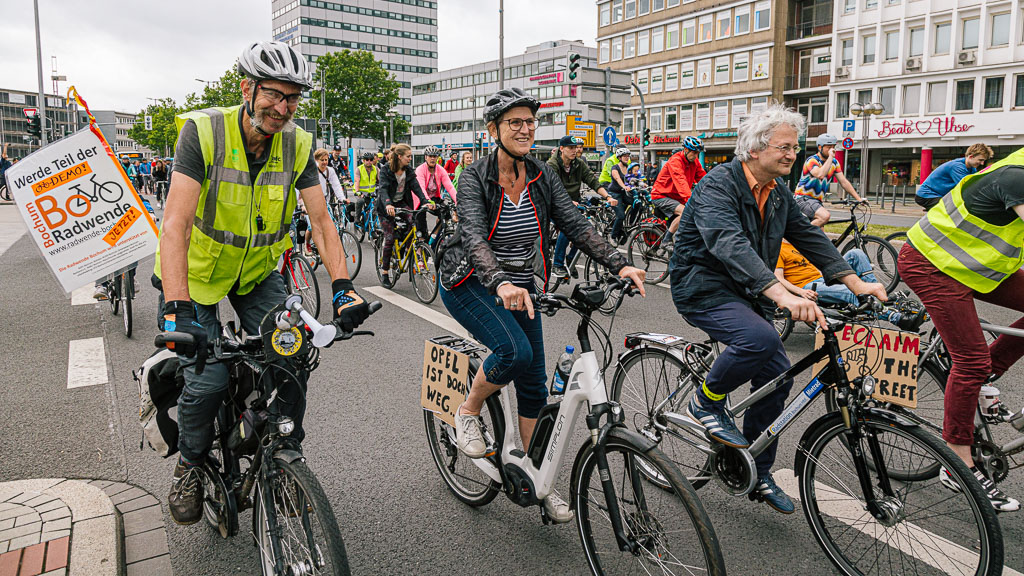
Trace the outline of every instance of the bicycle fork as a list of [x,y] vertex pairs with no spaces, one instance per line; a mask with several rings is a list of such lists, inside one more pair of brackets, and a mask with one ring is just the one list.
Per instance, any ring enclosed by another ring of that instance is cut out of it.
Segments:
[[[586,417],[596,458],[609,518],[620,550],[636,554],[642,545],[628,536],[624,528],[622,516],[605,449],[608,432],[614,427],[621,424],[623,418],[621,410],[617,420],[613,419],[614,415],[609,416],[609,421],[603,426],[598,425],[601,415],[612,410],[606,403],[600,407],[595,407],[594,411]],[[646,501],[642,487],[642,480],[638,468],[631,454],[625,463],[628,471],[633,494],[637,501],[637,508],[646,511]]]
[[898,511],[876,496],[865,454],[861,446],[861,440],[866,438],[871,459],[878,476],[878,487],[885,499],[897,497],[890,480],[878,436],[874,431],[865,432],[857,420],[855,411],[851,410],[848,394],[840,399],[840,410],[847,429],[845,433],[847,447],[852,457],[860,486],[867,505],[867,510],[876,520],[885,525],[890,525],[897,520]]

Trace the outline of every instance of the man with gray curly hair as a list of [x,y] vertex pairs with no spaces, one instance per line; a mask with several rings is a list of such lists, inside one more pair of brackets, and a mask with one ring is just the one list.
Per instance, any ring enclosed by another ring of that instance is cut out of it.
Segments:
[[[725,395],[749,381],[755,390],[789,369],[790,364],[778,333],[766,318],[777,308],[789,309],[795,321],[826,323],[815,302],[790,293],[773,274],[784,236],[821,272],[827,284],[842,283],[856,294],[870,294],[886,301],[883,285],[862,281],[823,233],[803,215],[782,178],[791,172],[799,150],[799,137],[806,125],[802,115],[781,105],[775,104],[745,119],[739,126],[735,160],[712,169],[695,187],[675,237],[675,247],[671,267],[672,300],[685,319],[727,346],[688,405],[687,414],[692,420],[704,426],[710,439],[734,448],[747,448],[781,413],[793,381],[787,380],[746,412],[742,434],[725,408]],[[778,487],[770,474],[776,447],[774,443],[755,459],[758,479],[749,499],[762,501],[781,513],[794,512],[793,501]]]

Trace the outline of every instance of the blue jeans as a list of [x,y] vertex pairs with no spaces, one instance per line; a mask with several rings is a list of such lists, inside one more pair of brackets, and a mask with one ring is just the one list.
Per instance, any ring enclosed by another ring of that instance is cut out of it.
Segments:
[[[561,232],[560,231],[556,241],[553,258],[553,266],[558,267],[565,266],[567,258],[566,252],[569,246],[570,241],[567,235]],[[568,261],[571,262],[578,251],[578,249],[574,244],[568,254]]]
[[632,203],[632,194],[624,192],[610,192],[609,194],[619,202],[613,208],[616,214],[616,216],[612,224],[611,237],[618,238],[622,233],[626,207]]
[[[815,291],[818,295],[818,302],[824,304],[846,304],[859,305],[857,298],[844,284],[837,284],[830,286],[826,285],[823,278],[819,278],[801,287]],[[844,257],[859,277],[868,282],[878,282],[873,273],[872,265],[867,255],[861,249],[851,249]]]
[[[472,276],[463,283],[450,290],[441,289],[442,302],[455,320],[469,331],[473,337],[493,352],[483,362],[482,369],[488,382],[502,386],[514,381],[519,415],[525,418],[537,418],[547,399],[546,376],[541,316],[538,312],[531,321],[526,312],[513,312],[496,305],[495,298],[476,278]],[[532,284],[525,287],[533,294],[536,290]]]
[[[192,463],[202,462],[214,439],[214,423],[229,384],[228,367],[220,362],[210,359],[201,375],[195,373],[195,358],[187,358],[179,354],[178,358],[184,368],[184,388],[178,400],[179,450],[184,459]],[[249,334],[258,334],[261,321],[270,310],[283,302],[287,295],[284,277],[275,271],[245,295],[230,293],[228,299],[240,318],[242,328]],[[306,381],[296,383],[289,379],[283,382],[274,403],[281,414],[291,417],[295,422],[295,429],[290,438],[300,443],[304,436],[302,425],[306,404],[305,392]],[[217,313],[217,305],[196,305],[198,323],[205,327],[211,342],[221,334],[221,328]]]
[[[779,335],[771,323],[748,306],[734,301],[696,313],[688,314],[685,318],[713,338],[727,345],[720,356],[713,364],[705,382],[708,389],[715,394],[728,394],[749,381],[752,393],[790,368],[790,363]],[[781,414],[792,385],[792,379],[788,379],[777,389],[748,409],[743,418],[743,435],[752,442]],[[762,477],[769,473],[774,462],[778,443],[773,441],[755,460],[758,476]]]

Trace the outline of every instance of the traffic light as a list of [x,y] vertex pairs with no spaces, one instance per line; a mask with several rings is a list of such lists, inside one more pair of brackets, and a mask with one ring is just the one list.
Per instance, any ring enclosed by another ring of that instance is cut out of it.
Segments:
[[577,76],[577,71],[580,67],[580,63],[579,63],[581,56],[579,53],[573,52],[569,52],[567,56],[568,63],[569,79],[572,80],[576,80]]
[[145,115],[144,118],[144,124],[145,130],[150,131],[153,129],[153,120],[151,115]]
[[37,114],[28,119],[28,126],[27,131],[29,135],[35,138],[41,138],[42,133],[41,130],[41,117]]
[[643,146],[647,147],[651,145],[650,129],[646,128],[645,127],[643,134]]

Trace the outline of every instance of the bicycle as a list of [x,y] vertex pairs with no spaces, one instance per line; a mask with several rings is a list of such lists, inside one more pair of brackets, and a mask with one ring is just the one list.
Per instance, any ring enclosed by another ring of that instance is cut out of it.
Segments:
[[[367,194],[367,201],[365,202],[361,211],[358,215],[354,224],[356,238],[361,242],[368,236],[374,239],[380,232],[380,224],[379,215],[376,208],[376,194],[371,192]],[[356,195],[361,195],[357,190]]]
[[[362,258],[361,247],[355,235],[347,229],[348,219],[345,208],[345,204],[338,202],[336,198],[331,198],[328,202],[328,211],[340,240],[345,254],[347,267],[350,279],[355,280],[361,268]],[[318,268],[323,261],[315,243],[310,240],[309,245],[311,252],[309,259],[314,271]]]
[[[686,405],[719,354],[718,342],[694,343],[666,334],[633,333],[626,336],[626,347],[613,376],[610,399],[620,401],[633,430],[657,444],[682,469],[697,490],[713,479],[729,494],[750,497],[757,480],[753,458],[779,439],[823,392],[833,396],[835,408],[814,421],[804,433],[798,445],[794,468],[805,517],[819,545],[839,572],[849,575],[927,573],[952,569],[962,574],[994,575],[1002,573],[1003,543],[995,512],[975,476],[945,444],[904,415],[877,407],[871,397],[877,381],[869,374],[849,381],[836,334],[848,323],[873,322],[880,303],[868,298],[861,306],[841,312],[826,309],[827,328],[823,329],[824,343],[785,372],[739,402],[729,402],[728,408],[737,417],[788,380],[827,358],[827,362],[748,449],[736,449],[709,442],[703,427],[685,416]],[[945,465],[960,492],[948,490],[936,476],[915,479],[916,472]],[[657,485],[668,486],[652,469],[644,472]]]
[[[424,422],[432,456],[445,485],[461,501],[475,508],[490,503],[500,491],[520,507],[540,506],[542,522],[549,522],[541,502],[552,492],[581,412],[588,406],[585,418],[590,440],[580,447],[573,462],[570,489],[578,531],[592,575],[640,572],[670,574],[679,566],[688,573],[725,574],[724,560],[711,521],[689,483],[653,442],[624,427],[621,407],[608,399],[603,382],[603,369],[590,341],[590,327],[603,340],[605,368],[610,363],[612,351],[608,335],[591,317],[614,290],[620,290],[615,309],[629,289],[628,282],[614,277],[605,285],[594,283],[577,285],[570,296],[553,293],[531,294],[536,312],[551,316],[565,308],[581,316],[577,331],[581,354],[574,363],[562,401],[544,406],[526,451],[516,449],[509,386],[488,398],[482,411],[483,432],[489,447],[486,457],[472,460],[458,452],[455,430],[429,410],[424,409]],[[470,369],[465,382],[468,388],[481,364],[481,347],[454,336],[433,339],[470,355]],[[640,472],[640,462],[663,476],[673,491],[651,490]]]
[[133,330],[133,301],[135,294],[135,267],[125,271],[116,273],[107,279],[103,284],[106,291],[106,298],[110,307],[112,315],[116,315],[120,312],[122,316],[125,336],[130,338]]
[[670,221],[655,206],[654,213],[641,221],[628,236],[627,243],[627,259],[631,264],[644,270],[647,274],[645,282],[649,284],[658,284],[664,281],[668,277],[670,261],[673,253],[672,238],[667,233]]
[[[215,441],[205,461],[198,468],[204,492],[203,518],[225,540],[238,534],[240,513],[253,507],[252,531],[263,575],[330,574],[340,576],[350,574],[346,549],[330,502],[304,457],[289,437],[296,425],[290,417],[279,414],[274,399],[278,388],[285,385],[301,386],[319,363],[319,349],[331,343],[373,333],[365,331],[339,333],[334,325],[323,326],[301,306],[301,296],[291,295],[262,320],[260,335],[241,335],[230,321],[221,336],[210,343],[210,357],[229,365],[229,390],[215,420]],[[167,343],[193,344],[193,336],[178,332],[162,332],[155,337],[155,345],[162,348]],[[371,313],[382,307],[378,301],[370,304]]]
[[[863,251],[867,256],[872,265],[874,275],[889,293],[895,290],[899,283],[899,275],[897,269],[898,253],[888,241],[878,236],[863,234],[871,218],[871,207],[869,203],[844,199],[832,204],[839,204],[848,208],[850,213],[850,219],[831,220],[828,224],[837,224],[848,223],[846,229],[836,238],[831,241],[844,255],[852,249],[857,248]],[[859,221],[857,214],[858,209],[865,212],[866,216],[862,216]]]
[[158,206],[160,206],[166,202],[167,194],[169,186],[169,182],[166,180],[160,180],[155,182],[155,200]]
[[12,201],[12,197],[8,188],[5,182],[0,182],[0,200],[7,201]]
[[[384,236],[378,233],[374,241],[374,250],[377,274],[382,286],[389,289],[397,285],[398,279],[407,270],[417,298],[425,304],[431,304],[438,294],[438,277],[435,264],[434,252],[426,240],[422,239],[415,224],[415,216],[429,208],[423,207],[416,210],[396,209],[396,214],[390,273],[385,279],[382,267]],[[409,215],[413,221],[411,225],[396,216]]]
[[[97,174],[94,174],[89,177],[89,182],[93,183],[93,192],[91,195],[83,191],[80,182],[69,186],[69,190],[75,192],[69,197],[79,196],[86,199],[90,202],[94,203],[100,200],[109,203],[116,203],[123,197],[124,193],[123,187],[119,183],[115,181],[100,183],[96,181]],[[82,207],[80,200],[78,207]]]
[[297,231],[297,223],[301,218],[305,218],[304,212],[297,207],[292,218],[290,233],[293,243],[293,247],[286,250],[282,256],[282,264],[279,272],[285,277],[289,293],[300,295],[311,309],[314,316],[319,316],[320,308],[320,297],[318,283],[312,264],[302,255],[302,247]]
[[650,195],[651,187],[647,184],[643,182],[639,182],[631,190],[632,200],[629,205],[625,207],[625,215],[622,227],[622,238],[628,238],[636,227],[648,218],[654,216],[653,206]]
[[[605,269],[595,260],[588,255],[584,255],[580,249],[570,250],[571,256],[566,263],[566,268],[569,276],[557,276],[553,274],[548,279],[546,290],[552,292],[556,291],[563,285],[567,285],[574,279],[579,279],[578,268],[582,267],[584,271],[584,282],[590,282],[598,280],[607,274]],[[577,207],[597,230],[598,223],[603,216],[611,207],[607,204],[602,202],[596,203],[587,203],[581,202]],[[557,241],[557,237],[552,234],[552,246]],[[604,307],[602,311],[607,313],[609,307]],[[603,235],[607,238],[607,230]],[[584,261],[580,264],[581,257]]]

